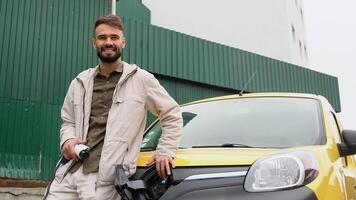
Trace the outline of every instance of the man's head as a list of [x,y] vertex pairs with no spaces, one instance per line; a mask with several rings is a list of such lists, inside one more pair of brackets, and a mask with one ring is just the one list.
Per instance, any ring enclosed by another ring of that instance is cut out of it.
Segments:
[[122,53],[122,49],[125,45],[125,40],[123,32],[124,27],[122,21],[118,16],[112,15],[108,15],[100,18],[95,22],[93,40],[92,40],[94,48],[96,48],[97,54],[101,61],[105,63],[111,63],[116,62],[120,58]]

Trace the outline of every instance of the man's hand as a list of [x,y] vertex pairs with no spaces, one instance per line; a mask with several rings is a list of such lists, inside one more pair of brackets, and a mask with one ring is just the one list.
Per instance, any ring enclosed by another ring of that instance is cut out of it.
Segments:
[[170,166],[171,164],[172,168],[175,168],[174,160],[169,156],[157,155],[153,155],[148,161],[146,165],[148,166],[154,163],[156,163],[156,168],[158,176],[162,178],[166,178],[167,176],[171,175],[171,171]]
[[78,159],[75,153],[74,149],[75,145],[80,144],[84,144],[87,142],[78,138],[72,138],[70,139],[69,139],[63,143],[61,151],[63,156],[67,159],[69,160],[71,159],[78,160]]

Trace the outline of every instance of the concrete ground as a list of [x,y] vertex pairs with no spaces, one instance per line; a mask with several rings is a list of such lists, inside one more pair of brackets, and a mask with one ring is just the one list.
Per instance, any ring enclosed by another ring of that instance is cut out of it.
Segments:
[[3,200],[41,200],[43,199],[43,195],[45,191],[45,188],[26,188],[6,187],[0,187],[0,199]]

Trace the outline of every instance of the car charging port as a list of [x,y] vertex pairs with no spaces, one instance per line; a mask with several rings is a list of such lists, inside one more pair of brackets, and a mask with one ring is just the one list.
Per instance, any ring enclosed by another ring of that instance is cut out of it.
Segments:
[[122,165],[118,165],[116,168],[115,181],[115,188],[123,200],[156,200],[160,198],[167,190],[171,185],[173,178],[173,174],[164,179],[161,179],[157,174],[155,165],[150,166],[139,178],[135,180],[131,180],[126,176]]

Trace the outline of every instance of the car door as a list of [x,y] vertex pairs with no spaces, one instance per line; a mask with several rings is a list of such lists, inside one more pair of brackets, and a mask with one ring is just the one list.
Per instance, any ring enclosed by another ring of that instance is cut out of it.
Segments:
[[[344,185],[345,195],[345,199],[352,200],[356,200],[356,164],[355,155],[350,155],[352,156],[348,156],[340,158],[342,161],[342,165],[339,169],[343,179]],[[335,113],[330,111],[329,116],[330,125],[336,140],[338,143],[342,143],[341,130],[341,125],[337,118]]]
[[347,166],[344,166],[343,169],[344,174],[345,178],[345,182],[347,195],[347,198],[351,200],[356,200],[356,179],[355,156],[347,156]]

